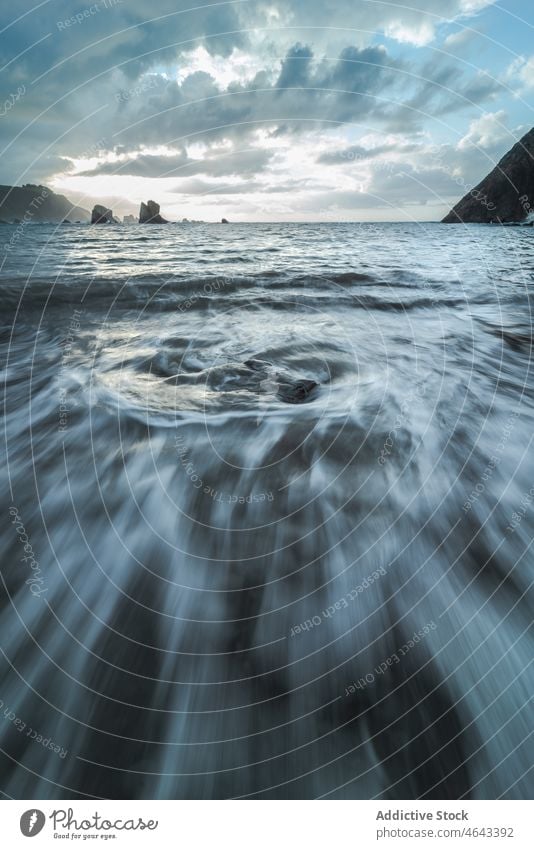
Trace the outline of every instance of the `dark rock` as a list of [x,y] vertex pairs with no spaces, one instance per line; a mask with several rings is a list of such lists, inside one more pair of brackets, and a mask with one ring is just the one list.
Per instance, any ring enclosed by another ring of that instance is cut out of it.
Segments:
[[27,184],[21,187],[0,186],[0,216],[4,221],[23,220],[35,223],[58,223],[67,218],[77,218],[89,222],[91,217],[88,211],[76,206],[63,195],[55,194],[49,187],[31,184]]
[[96,204],[93,208],[91,216],[91,224],[108,224],[113,222],[113,211],[101,205]]
[[139,217],[139,223],[165,224],[170,223],[160,215],[160,205],[150,199],[147,204],[141,203]]
[[253,358],[244,362],[244,365],[248,368],[255,371],[263,372],[267,372],[272,367],[272,363],[257,359]]
[[311,400],[315,392],[319,385],[316,381],[307,379],[295,380],[288,380],[279,376],[277,377],[278,386],[277,397],[284,402],[294,404],[300,404]]
[[507,223],[524,221],[534,210],[534,127],[518,142],[508,152],[486,178],[460,200],[444,219],[443,223],[469,222],[474,223]]
[[229,222],[226,218],[222,218],[221,221],[222,224],[228,224]]
[[244,366],[256,374],[256,379],[261,378],[268,378],[272,383],[277,397],[286,403],[298,404],[305,403],[313,398],[319,385],[314,379],[296,379],[290,376],[286,373],[274,372],[272,363],[254,358],[252,358],[244,362]]

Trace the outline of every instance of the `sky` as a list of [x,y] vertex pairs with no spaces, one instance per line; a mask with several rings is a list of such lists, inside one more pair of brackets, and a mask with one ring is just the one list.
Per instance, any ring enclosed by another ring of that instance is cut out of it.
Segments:
[[499,159],[534,123],[534,3],[530,0],[236,0],[227,3],[198,0],[80,0],[21,0],[0,6],[0,184],[44,183],[89,210],[95,202],[112,207],[116,215],[137,214],[141,200],[156,199],[166,218],[245,221],[402,221],[438,219],[497,163]]

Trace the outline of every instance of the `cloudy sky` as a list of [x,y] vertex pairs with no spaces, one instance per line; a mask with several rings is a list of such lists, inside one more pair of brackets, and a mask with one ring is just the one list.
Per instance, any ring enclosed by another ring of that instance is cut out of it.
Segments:
[[157,199],[166,217],[244,220],[431,220],[441,217],[534,123],[534,8],[532,0],[260,0],[209,2],[202,0],[80,0],[19,0],[0,8],[0,182],[4,184],[45,183],[89,209],[96,200],[111,205],[116,213],[137,213],[141,199]]

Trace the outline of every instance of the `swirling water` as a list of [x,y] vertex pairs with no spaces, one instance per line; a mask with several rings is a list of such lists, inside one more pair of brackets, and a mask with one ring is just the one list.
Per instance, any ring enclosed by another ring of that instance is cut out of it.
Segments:
[[5,463],[3,467],[0,737],[3,794],[17,798],[531,798],[533,781],[532,535],[534,527],[532,323],[530,296],[534,280],[534,231],[530,228],[404,224],[251,225],[146,227],[33,226],[0,228]]

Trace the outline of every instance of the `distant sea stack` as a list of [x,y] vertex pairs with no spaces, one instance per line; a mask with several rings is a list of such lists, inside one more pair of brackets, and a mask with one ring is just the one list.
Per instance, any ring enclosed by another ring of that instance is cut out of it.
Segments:
[[105,207],[97,204],[93,208],[91,216],[91,224],[108,224],[114,222],[113,214],[112,210]]
[[534,210],[534,127],[504,155],[496,167],[473,189],[462,198],[443,220],[443,223],[518,223],[531,218]]
[[139,217],[139,223],[143,224],[147,223],[156,224],[165,224],[170,223],[160,215],[160,205],[150,199],[147,204],[141,203]]
[[72,204],[65,196],[56,194],[49,188],[45,186],[32,184],[27,184],[20,187],[0,185],[0,222],[9,223],[14,221],[39,222],[49,222],[54,223],[61,222],[67,219],[88,222],[91,216],[88,211]]

